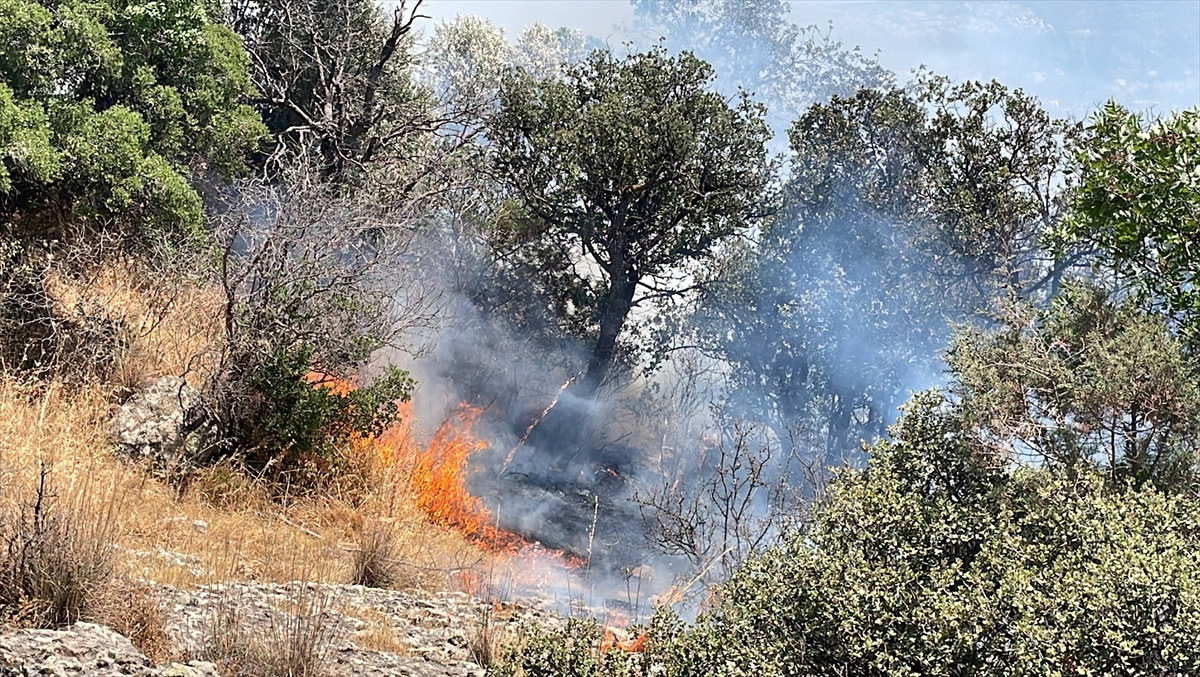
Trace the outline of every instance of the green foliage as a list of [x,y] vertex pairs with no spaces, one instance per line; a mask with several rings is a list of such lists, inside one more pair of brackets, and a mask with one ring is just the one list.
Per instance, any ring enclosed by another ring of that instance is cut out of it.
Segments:
[[1059,219],[1064,145],[1074,132],[1067,122],[1051,119],[1032,97],[994,83],[957,85],[925,73],[911,90],[865,90],[812,107],[791,127],[792,169],[781,215],[766,226],[754,245],[735,248],[709,274],[694,322],[700,344],[734,365],[733,406],[778,428],[800,425],[818,438],[811,442],[834,454],[856,451],[860,439],[880,438],[907,384],[929,378],[936,369],[936,353],[949,337],[948,320],[963,319],[1001,295],[1033,295],[1053,288],[1074,258],[1054,259],[1034,244]]
[[1200,390],[1196,386],[1197,368],[1161,317],[1140,312],[1133,301],[1113,302],[1102,289],[1073,285],[1041,312],[1022,306],[1009,308],[994,331],[963,330],[956,337],[946,357],[966,419],[972,421],[978,436],[995,444],[1001,453],[1030,456],[1055,465],[1070,466],[1087,459],[1107,470],[1113,483],[1152,481],[1166,487],[1195,482],[1200,450]]
[[1191,340],[1195,341],[1200,319],[1200,292],[1195,289],[1200,261],[1191,251],[1200,232],[1200,108],[1192,108],[1162,119],[1148,120],[1110,101],[1093,117],[1089,125],[1087,142],[1080,145],[1073,160],[1080,181],[1071,203],[1072,213],[1056,234],[1059,243],[1081,241],[1094,245],[1119,274],[1131,280],[1148,300],[1181,320]]
[[553,323],[587,339],[593,349],[584,385],[594,392],[619,356],[618,341],[631,308],[645,300],[637,294],[655,291],[654,279],[711,255],[718,244],[751,224],[760,215],[769,174],[763,145],[769,136],[761,108],[744,95],[732,105],[709,87],[714,77],[711,67],[687,53],[671,58],[660,48],[618,59],[604,51],[596,51],[585,61],[566,68],[562,78],[540,80],[517,68],[502,82],[500,111],[492,118],[488,137],[494,149],[495,166],[513,198],[511,217],[502,221],[496,239],[508,267],[531,274]]
[[593,621],[573,618],[561,630],[535,635],[524,645],[506,647],[502,662],[494,668],[496,674],[505,677],[516,677],[520,675],[531,677],[632,677],[651,674],[651,653],[627,652],[617,647],[610,637],[606,643],[603,629]]
[[210,20],[207,3],[196,0],[172,0],[146,3],[135,0],[74,1],[3,0],[0,4],[0,206],[0,218],[35,228],[51,226],[71,215],[89,218],[103,226],[179,233],[198,232],[201,218],[201,200],[185,179],[185,166],[198,161],[229,175],[244,168],[243,158],[264,132],[253,111],[241,102],[250,94],[246,56],[234,34]]
[[377,435],[398,419],[397,403],[410,400],[414,384],[407,372],[391,366],[365,386],[348,391],[324,378],[309,380],[312,357],[311,347],[290,350],[280,349],[244,377],[260,396],[255,401],[259,411],[249,412],[244,420],[251,429],[244,433],[244,441],[252,446],[251,461],[259,465],[275,458],[285,470],[293,468],[296,462],[317,457],[329,461],[334,459],[336,450],[354,437]]
[[717,626],[737,638],[734,644],[760,648],[760,662],[777,665],[776,674],[815,675],[857,674],[902,675],[1190,674],[1200,667],[1200,656],[1192,640],[1200,628],[1200,507],[1192,496],[1165,494],[1148,485],[1141,488],[1112,487],[1088,464],[1059,469],[1011,467],[967,434],[961,416],[933,392],[913,401],[892,441],[878,445],[867,469],[842,473],[818,509],[814,526],[789,544],[747,565],[728,585]]

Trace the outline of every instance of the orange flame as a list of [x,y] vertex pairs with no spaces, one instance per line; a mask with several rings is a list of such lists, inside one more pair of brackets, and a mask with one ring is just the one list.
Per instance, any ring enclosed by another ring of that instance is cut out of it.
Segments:
[[[398,407],[399,421],[378,436],[352,438],[350,452],[358,459],[366,462],[389,481],[402,483],[410,489],[418,507],[430,520],[464,535],[467,539],[507,560],[506,573],[500,574],[514,589],[534,592],[546,586],[554,587],[556,578],[568,579],[584,566],[583,561],[556,550],[546,549],[498,527],[496,519],[479,498],[466,490],[470,456],[487,446],[472,435],[472,428],[483,410],[462,404],[442,423],[428,443],[423,446],[416,443],[413,427],[415,421],[410,403]],[[485,578],[481,572],[465,568],[454,575],[462,590],[476,596],[490,594],[490,588],[495,582],[493,570]],[[327,388],[342,396],[354,389],[354,383],[313,372],[307,378],[314,387]]]
[[402,407],[402,420],[377,437],[357,441],[363,452],[374,454],[376,462],[389,469],[400,470],[414,494],[418,508],[434,522],[457,531],[472,541],[492,551],[515,551],[526,544],[521,537],[498,528],[492,515],[479,498],[471,495],[466,486],[469,456],[487,446],[472,436],[471,427],[481,413],[480,409],[462,405],[442,423],[428,444],[422,450],[412,443],[410,406]]
[[609,627],[605,627],[603,639],[600,644],[600,650],[602,653],[614,648],[620,651],[635,653],[644,652],[649,633],[643,630],[635,639],[629,640],[620,640],[612,631]]

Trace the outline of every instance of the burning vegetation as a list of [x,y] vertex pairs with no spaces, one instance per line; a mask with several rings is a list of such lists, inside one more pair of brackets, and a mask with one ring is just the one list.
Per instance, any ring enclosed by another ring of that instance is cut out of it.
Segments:
[[[398,587],[455,585],[480,596],[537,598],[614,626],[653,621],[630,636],[602,627],[530,642],[507,659],[510,671],[552,675],[569,664],[592,676],[620,672],[800,674],[1200,674],[1200,257],[1198,253],[1200,110],[1152,119],[1110,102],[1086,123],[1054,116],[1034,95],[993,82],[955,82],[922,69],[904,83],[865,53],[790,22],[786,2],[635,2],[637,20],[656,38],[618,51],[537,25],[513,44],[489,23],[462,17],[420,37],[418,0],[381,11],[376,0],[173,0],[179,12],[136,12],[115,1],[5,0],[0,71],[0,515],[10,555],[32,549],[53,520],[25,519],[24,490],[38,515],[50,465],[74,487],[104,478],[106,513],[84,500],[56,520],[91,514],[111,522],[88,551],[127,553],[116,570],[171,585],[298,578],[319,561],[323,580]],[[455,406],[426,414],[431,434],[420,433],[412,401],[418,382]],[[49,588],[17,566],[12,589]]]

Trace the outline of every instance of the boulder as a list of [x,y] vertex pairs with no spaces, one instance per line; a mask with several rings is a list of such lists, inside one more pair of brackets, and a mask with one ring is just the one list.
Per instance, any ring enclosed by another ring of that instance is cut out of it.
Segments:
[[28,629],[0,633],[0,677],[67,677],[216,677],[217,671],[213,664],[195,661],[185,665],[174,663],[159,669],[125,637],[106,627],[90,623],[80,622],[62,630]]
[[200,393],[183,379],[175,376],[164,376],[120,407],[113,416],[109,430],[119,450],[132,459],[149,463],[163,471],[186,471],[210,461],[220,448],[221,436],[216,418]]

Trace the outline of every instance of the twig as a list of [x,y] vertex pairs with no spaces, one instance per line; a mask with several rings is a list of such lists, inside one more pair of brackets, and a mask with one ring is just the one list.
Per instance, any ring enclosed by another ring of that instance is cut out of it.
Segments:
[[310,536],[320,540],[324,540],[324,537],[318,533],[298,524],[293,523],[281,514],[275,514],[282,522],[299,530]]

